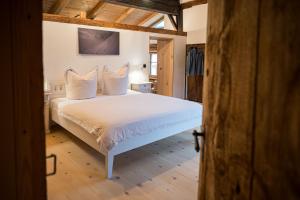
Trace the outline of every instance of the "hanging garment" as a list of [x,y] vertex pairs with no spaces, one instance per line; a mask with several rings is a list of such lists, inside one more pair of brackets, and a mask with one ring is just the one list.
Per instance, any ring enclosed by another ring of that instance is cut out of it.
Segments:
[[195,59],[196,53],[196,49],[194,48],[190,48],[187,55],[186,71],[187,76],[188,75],[194,75],[195,73],[195,64],[196,60]]
[[193,75],[203,75],[204,69],[204,54],[202,49],[198,49],[196,50],[195,63],[195,74]]
[[204,71],[204,53],[202,49],[198,48],[192,48],[188,51],[186,61],[186,74],[189,75],[203,75]]

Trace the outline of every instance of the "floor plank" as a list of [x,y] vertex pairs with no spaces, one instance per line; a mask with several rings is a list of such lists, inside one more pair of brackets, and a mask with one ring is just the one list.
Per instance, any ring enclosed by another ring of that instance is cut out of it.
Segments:
[[[58,170],[56,175],[47,178],[48,196],[48,200],[88,200],[92,199],[111,200],[155,200],[159,199],[166,200],[193,200],[197,199],[197,187],[198,181],[199,159],[200,155],[194,151],[194,147],[193,138],[191,132],[185,132],[145,146],[119,155],[115,158],[113,174],[114,178],[110,180],[105,179],[105,160],[103,156],[63,129],[58,127],[49,134],[46,134],[47,154],[55,153],[58,158]],[[48,170],[51,170],[51,162],[47,162]]]

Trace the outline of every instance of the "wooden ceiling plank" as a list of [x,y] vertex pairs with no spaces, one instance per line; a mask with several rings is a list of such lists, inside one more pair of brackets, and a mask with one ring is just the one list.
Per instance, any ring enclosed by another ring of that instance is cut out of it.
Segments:
[[164,16],[161,17],[149,25],[148,27],[154,27],[155,26],[164,20]]
[[102,27],[113,28],[118,29],[122,29],[136,31],[148,32],[155,33],[172,35],[187,36],[186,32],[177,31],[162,29],[153,28],[140,26],[124,24],[97,20],[85,19],[69,17],[58,15],[44,13],[43,16],[43,20],[46,21],[58,22],[63,23],[76,24],[93,26]]
[[156,16],[157,15],[159,14],[157,13],[152,13],[148,14],[141,19],[136,25],[141,26],[152,18]]
[[115,21],[117,23],[119,23],[126,19],[135,9],[136,8],[129,8],[125,10],[125,12],[120,15]]
[[48,12],[49,13],[54,14],[58,14],[69,4],[71,0],[57,0],[50,8]]
[[86,17],[86,18],[93,19],[95,18],[103,6],[104,6],[105,2],[101,0],[91,9],[91,10],[87,12]]
[[187,9],[197,5],[206,4],[207,2],[207,0],[194,0],[184,3],[181,4],[181,9]]
[[180,4],[179,0],[150,0],[144,1],[146,0],[141,1],[133,0],[104,0],[105,2],[113,4],[121,5],[125,6],[130,7],[141,9],[153,12],[155,12],[167,14],[178,15],[179,13],[180,8]]

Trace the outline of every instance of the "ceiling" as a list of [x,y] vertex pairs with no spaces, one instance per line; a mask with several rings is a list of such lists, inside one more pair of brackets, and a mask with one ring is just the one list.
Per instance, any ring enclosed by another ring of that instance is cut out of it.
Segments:
[[56,14],[71,17],[80,18],[87,18],[111,22],[134,25],[145,26],[149,26],[154,25],[156,21],[162,20],[163,14],[158,13],[135,8],[131,8],[119,5],[107,3],[102,1],[96,0],[43,0],[43,12],[45,13]]

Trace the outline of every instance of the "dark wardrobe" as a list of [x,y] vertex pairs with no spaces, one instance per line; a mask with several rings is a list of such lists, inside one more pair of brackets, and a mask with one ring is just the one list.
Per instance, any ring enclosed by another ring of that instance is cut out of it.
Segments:
[[188,44],[186,47],[186,60],[185,81],[185,94],[186,99],[193,101],[200,102],[202,102],[203,81],[204,69],[205,48],[205,44]]

